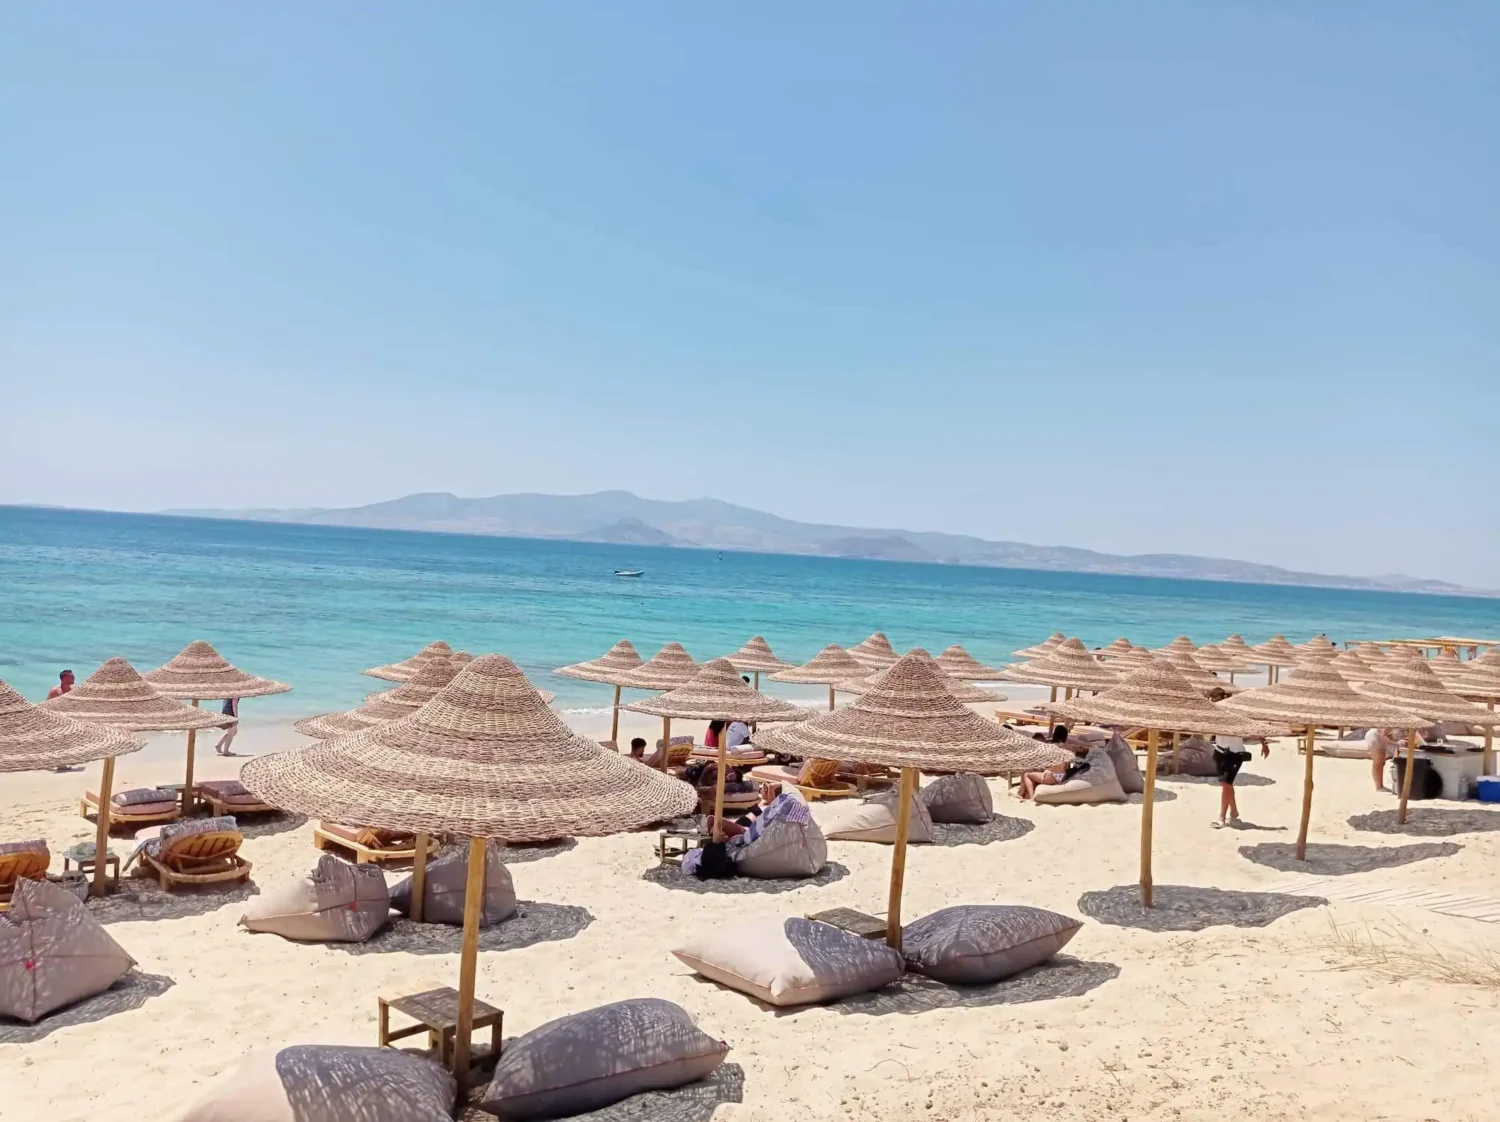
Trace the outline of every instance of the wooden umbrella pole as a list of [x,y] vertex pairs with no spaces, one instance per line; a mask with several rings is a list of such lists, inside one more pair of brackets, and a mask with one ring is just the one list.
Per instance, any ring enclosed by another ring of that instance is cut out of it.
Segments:
[[1053,685],[1050,689],[1049,702],[1055,703],[1057,700],[1057,687]]
[[753,671],[753,689],[759,692],[760,688],[760,671]]
[[1298,860],[1306,860],[1306,845],[1309,828],[1314,786],[1314,747],[1315,725],[1309,724],[1306,733],[1305,744],[1304,785],[1301,817],[1297,843],[1296,856]]
[[1417,735],[1416,730],[1408,730],[1405,759],[1405,767],[1399,804],[1398,815],[1398,824],[1404,825],[1407,821],[1407,810],[1413,783],[1413,778]]
[[411,881],[410,918],[415,922],[423,922],[427,852],[430,834],[424,832],[417,832],[414,837],[414,849],[413,868]]
[[727,738],[727,722],[725,728],[721,729],[719,737],[715,788],[713,842],[723,841],[723,819],[727,761],[725,745]]
[[[196,729],[189,729],[187,737],[185,783],[182,791],[181,802],[182,813],[185,818],[191,813],[196,741]],[[199,699],[191,699],[191,706],[196,709],[199,705]]]
[[829,686],[829,712],[833,712],[836,706],[835,693],[835,687],[831,683]]
[[616,683],[614,687],[614,695],[612,713],[611,740],[618,750],[620,708],[622,687]]
[[664,773],[668,773],[671,750],[671,717],[663,717],[663,725],[662,746],[660,760],[660,770]]
[[100,786],[97,819],[94,877],[91,891],[94,896],[104,896],[106,888],[106,860],[115,759],[108,756],[104,761]]
[[1173,732],[1172,737],[1172,770],[1173,774],[1180,774],[1180,748],[1181,732]]
[[916,793],[919,773],[917,768],[904,767],[901,771],[898,796],[899,800],[887,914],[887,942],[890,947],[899,951],[902,945],[901,905],[909,834],[911,805]]
[[[1484,741],[1482,761],[1482,773],[1487,776],[1494,774],[1494,755],[1493,746],[1494,730],[1492,725],[1486,725],[1484,729]],[[1495,699],[1489,699],[1486,703],[1488,710],[1493,713],[1495,709]]]
[[454,1073],[457,1080],[459,1105],[465,1104],[471,1076],[470,1061],[480,921],[483,905],[487,853],[485,838],[470,838],[469,847],[457,1017],[454,1044]]
[[1153,907],[1152,844],[1154,809],[1154,796],[1157,774],[1158,752],[1158,732],[1155,728],[1148,730],[1147,767],[1142,807],[1140,881],[1142,905],[1147,908]]

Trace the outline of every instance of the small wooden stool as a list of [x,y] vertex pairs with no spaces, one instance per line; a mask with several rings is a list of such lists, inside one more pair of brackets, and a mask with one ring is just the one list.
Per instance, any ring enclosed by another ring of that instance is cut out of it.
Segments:
[[[87,875],[92,873],[97,865],[92,855],[94,848],[93,843],[85,843],[81,846],[72,847],[64,853],[63,866],[64,874],[75,868]],[[119,888],[120,872],[120,857],[111,850],[107,849],[104,861],[105,881],[115,890]],[[86,851],[89,855],[83,856]]]
[[[458,1010],[458,992],[450,987],[437,987],[414,995],[378,998],[379,1020],[379,1046],[388,1046],[394,1041],[427,1031],[429,1046],[438,1052],[439,1062],[446,1068],[452,1069]],[[497,1059],[500,1055],[503,1011],[475,999],[473,1029],[476,1033],[487,1025],[491,1030],[490,1056]],[[390,1029],[390,1012],[392,1008],[415,1020],[418,1024],[394,1030]],[[481,1058],[471,1051],[471,1062]]]
[[841,907],[821,912],[806,914],[805,919],[824,923],[867,939],[885,939],[887,932],[887,920],[860,912],[854,909]]
[[683,859],[688,852],[704,839],[702,834],[696,829],[663,829],[658,832],[657,851],[660,864],[680,866]]

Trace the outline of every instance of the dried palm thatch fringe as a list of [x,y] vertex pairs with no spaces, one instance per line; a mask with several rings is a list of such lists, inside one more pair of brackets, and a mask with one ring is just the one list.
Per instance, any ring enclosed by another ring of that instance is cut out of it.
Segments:
[[116,657],[108,660],[92,675],[69,692],[41,703],[44,709],[75,719],[135,731],[180,731],[213,727],[226,728],[236,723],[236,718],[209,709],[193,708],[162,694],[148,682],[123,658]]
[[0,772],[16,772],[69,767],[137,751],[145,746],[145,741],[128,735],[116,728],[78,721],[32,704],[4,682],[0,680]]
[[621,639],[605,654],[595,659],[559,668],[553,673],[573,678],[613,685],[619,683],[620,675],[643,666],[643,661],[633,644],[627,639]]
[[293,687],[284,683],[255,676],[232,666],[208,641],[196,640],[163,666],[142,675],[161,695],[182,700],[214,700],[251,698],[287,692]]

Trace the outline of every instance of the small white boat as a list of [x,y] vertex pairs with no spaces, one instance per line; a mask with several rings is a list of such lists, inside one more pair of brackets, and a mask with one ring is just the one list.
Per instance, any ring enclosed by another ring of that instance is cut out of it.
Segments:
[[614,571],[614,575],[618,577],[638,578],[643,576],[644,571],[636,569],[619,569]]

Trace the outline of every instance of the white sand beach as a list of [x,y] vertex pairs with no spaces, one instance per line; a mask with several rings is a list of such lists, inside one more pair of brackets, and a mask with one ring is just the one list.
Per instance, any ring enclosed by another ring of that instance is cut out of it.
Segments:
[[[1269,892],[1300,873],[1293,858],[1302,765],[1290,741],[1279,741],[1270,759],[1251,762],[1239,801],[1250,827],[1210,830],[1219,794],[1210,781],[1163,777],[1156,811],[1158,909],[1145,919],[1136,903],[1140,806],[1033,807],[992,782],[999,819],[989,827],[940,827],[939,844],[912,848],[905,881],[908,919],[954,903],[1028,903],[1085,918],[1085,925],[1055,964],[999,985],[967,991],[917,981],[831,1006],[775,1011],[693,975],[668,953],[686,931],[843,906],[884,912],[891,850],[871,844],[830,842],[831,872],[787,892],[745,880],[701,884],[656,869],[651,832],[511,851],[522,914],[482,934],[478,996],[504,1009],[507,1038],[560,1015],[618,999],[656,995],[679,1003],[734,1050],[713,1080],[661,1099],[631,1100],[589,1118],[949,1120],[1169,1118],[1476,1120],[1493,1116],[1494,1081],[1480,1043],[1500,1032],[1500,989],[1336,969],[1347,960],[1330,948],[1335,927],[1482,954],[1500,952],[1500,926],[1407,906],[1320,901]],[[31,1026],[0,1024],[3,1120],[172,1119],[209,1081],[255,1048],[294,1043],[376,1043],[376,996],[457,982],[459,930],[399,923],[365,946],[299,945],[236,927],[246,893],[306,873],[317,857],[306,821],[284,818],[245,823],[251,888],[166,894],[141,878],[94,908],[139,965],[132,985]],[[1395,799],[1372,791],[1367,762],[1320,758],[1308,872],[1373,887],[1419,886],[1500,898],[1500,812],[1472,803],[1416,803],[1411,827],[1394,831]],[[77,795],[98,777],[98,764],[82,772],[0,776],[0,832],[9,839],[46,835],[55,854],[94,830],[77,812]],[[122,782],[180,781],[182,737],[173,736],[119,763]],[[235,746],[243,752],[287,748],[300,739],[248,720]],[[199,776],[233,776],[247,758],[219,759],[200,750]],[[659,722],[627,715],[621,734],[659,735]]]

